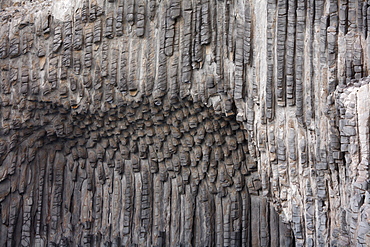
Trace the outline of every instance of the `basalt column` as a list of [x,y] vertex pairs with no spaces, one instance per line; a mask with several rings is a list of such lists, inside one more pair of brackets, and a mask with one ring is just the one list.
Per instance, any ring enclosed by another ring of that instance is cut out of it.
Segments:
[[370,119],[369,53],[370,3],[362,0],[233,0],[80,0],[30,1],[2,0],[0,8],[0,246],[367,246],[370,242],[370,195],[369,191]]

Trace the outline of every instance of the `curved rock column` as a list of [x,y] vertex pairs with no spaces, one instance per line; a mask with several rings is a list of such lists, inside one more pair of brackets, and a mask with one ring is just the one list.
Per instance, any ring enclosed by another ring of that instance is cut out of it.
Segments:
[[370,241],[369,148],[369,57],[370,3],[360,0],[268,0],[264,1],[252,0],[132,0],[28,1],[2,0],[0,17],[0,246],[366,246]]

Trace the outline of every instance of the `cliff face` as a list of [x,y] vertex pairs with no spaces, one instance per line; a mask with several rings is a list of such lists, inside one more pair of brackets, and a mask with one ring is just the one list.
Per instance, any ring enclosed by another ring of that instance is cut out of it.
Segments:
[[370,241],[369,147],[370,93],[368,74],[370,18],[370,4],[361,0],[324,1],[280,0],[257,1],[251,0],[218,1],[214,0],[151,0],[11,1],[2,0],[0,16],[0,125],[0,246],[275,246],[366,246]]

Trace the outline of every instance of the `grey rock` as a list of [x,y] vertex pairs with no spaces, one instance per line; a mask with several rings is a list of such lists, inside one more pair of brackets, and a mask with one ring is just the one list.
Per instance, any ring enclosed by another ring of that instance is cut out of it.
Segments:
[[366,245],[369,239],[366,217],[369,213],[368,179],[369,105],[368,99],[369,91],[367,42],[369,3],[361,1],[283,0],[256,1],[176,0],[118,0],[46,1],[40,2],[7,0],[1,2],[0,53],[0,204],[0,246],[246,246],[339,246]]

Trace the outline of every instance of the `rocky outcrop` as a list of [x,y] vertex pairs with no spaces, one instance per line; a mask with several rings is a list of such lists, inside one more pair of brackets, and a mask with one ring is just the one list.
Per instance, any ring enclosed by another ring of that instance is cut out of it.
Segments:
[[2,0],[1,4],[0,51],[0,213],[0,246],[366,246],[370,241],[369,148],[369,119],[368,34],[370,6],[367,1],[239,0],[232,1],[200,0],[144,0],[18,1]]

